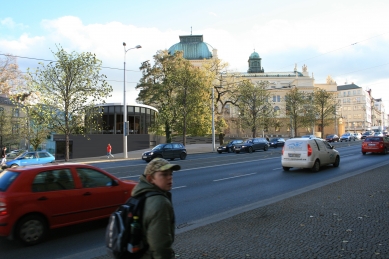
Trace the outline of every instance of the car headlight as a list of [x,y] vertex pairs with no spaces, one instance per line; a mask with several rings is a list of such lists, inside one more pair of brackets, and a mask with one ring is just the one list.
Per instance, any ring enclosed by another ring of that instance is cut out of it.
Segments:
[[153,155],[153,152],[150,152],[149,155]]

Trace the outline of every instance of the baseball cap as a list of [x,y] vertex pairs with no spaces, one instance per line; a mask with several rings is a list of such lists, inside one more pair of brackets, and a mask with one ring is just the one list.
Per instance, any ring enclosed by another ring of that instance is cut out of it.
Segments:
[[146,167],[144,173],[144,175],[151,175],[158,171],[163,171],[171,169],[171,170],[176,171],[180,170],[181,169],[180,165],[174,164],[170,164],[167,160],[160,158],[154,158]]

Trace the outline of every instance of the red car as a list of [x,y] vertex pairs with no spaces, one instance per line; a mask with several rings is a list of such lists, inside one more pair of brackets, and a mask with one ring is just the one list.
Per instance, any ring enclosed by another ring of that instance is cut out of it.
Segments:
[[389,137],[373,136],[367,136],[362,144],[362,153],[364,156],[367,152],[378,153],[387,154],[389,150]]
[[90,221],[108,217],[113,212],[130,197],[136,182],[129,180],[122,180],[96,167],[83,164],[59,164],[57,165],[41,165],[25,167],[11,168],[0,173],[0,236],[7,236],[18,240],[25,245],[33,245],[42,241],[50,229],[62,227],[78,223]]

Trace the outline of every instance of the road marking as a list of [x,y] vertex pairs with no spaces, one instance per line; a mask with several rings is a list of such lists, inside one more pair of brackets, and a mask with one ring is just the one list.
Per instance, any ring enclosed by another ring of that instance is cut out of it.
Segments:
[[213,179],[214,182],[226,180],[240,177],[247,176],[255,174],[258,174],[256,173],[253,173],[249,174],[242,175],[231,177],[225,178],[214,180]]
[[278,170],[283,168],[276,168],[272,170]]
[[131,178],[140,177],[140,175],[136,175],[132,176],[128,176],[120,177],[120,179],[127,178]]
[[171,188],[173,189],[176,189],[185,188],[188,186],[180,186],[176,187]]

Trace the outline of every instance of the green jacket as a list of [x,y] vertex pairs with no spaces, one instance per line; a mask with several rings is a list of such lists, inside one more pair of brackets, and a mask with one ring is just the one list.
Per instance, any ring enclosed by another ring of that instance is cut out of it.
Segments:
[[143,242],[149,245],[148,249],[141,259],[174,259],[175,257],[172,247],[174,241],[175,229],[175,220],[173,206],[171,200],[171,193],[162,190],[156,186],[147,182],[146,177],[142,174],[139,183],[134,188],[132,192],[132,196],[135,196],[145,192],[154,191],[160,192],[162,194],[153,196],[147,198],[145,204],[142,218],[143,234]]

